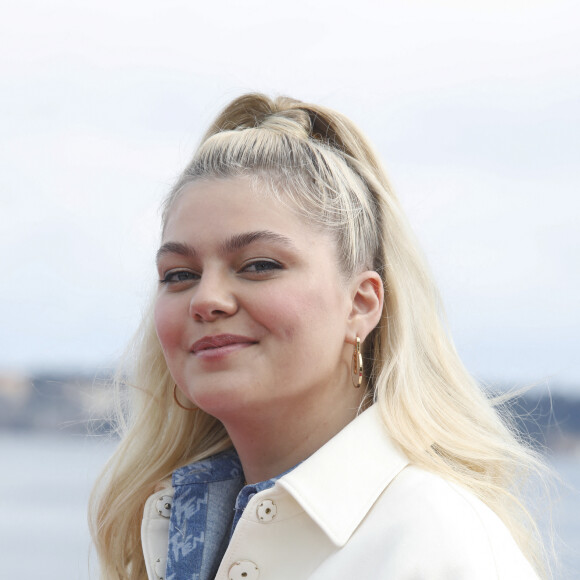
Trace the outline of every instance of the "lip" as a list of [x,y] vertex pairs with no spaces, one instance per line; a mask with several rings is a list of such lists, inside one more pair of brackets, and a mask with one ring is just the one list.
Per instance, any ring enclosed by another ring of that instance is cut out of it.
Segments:
[[236,347],[249,346],[257,343],[258,341],[250,337],[230,334],[219,334],[221,335],[206,336],[197,341],[192,345],[191,350],[194,354],[205,353],[209,354],[209,352],[223,349],[232,350],[226,347]]

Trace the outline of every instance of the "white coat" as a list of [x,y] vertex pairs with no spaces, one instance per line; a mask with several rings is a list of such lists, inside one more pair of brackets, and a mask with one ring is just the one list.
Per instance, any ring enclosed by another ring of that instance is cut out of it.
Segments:
[[[236,528],[217,573],[216,580],[370,580],[530,580],[538,578],[501,520],[490,509],[467,490],[412,465],[386,434],[377,407],[373,406],[359,416],[313,455],[275,483],[274,487],[255,495],[249,502]],[[143,550],[150,580],[163,579],[167,552],[169,520],[158,512],[172,494],[171,488],[151,496],[146,504],[142,528]]]

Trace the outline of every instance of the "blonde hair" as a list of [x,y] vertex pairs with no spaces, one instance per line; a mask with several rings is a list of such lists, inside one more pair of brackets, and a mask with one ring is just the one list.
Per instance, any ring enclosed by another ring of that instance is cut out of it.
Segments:
[[[547,575],[539,533],[522,499],[522,485],[532,473],[542,469],[541,458],[521,442],[495,399],[488,398],[463,366],[443,324],[439,296],[402,211],[376,156],[359,129],[343,116],[328,109],[283,97],[272,100],[260,94],[248,94],[233,101],[211,125],[194,157],[170,192],[164,207],[163,224],[184,187],[195,180],[250,177],[261,191],[266,190],[314,225],[332,233],[336,240],[341,267],[346,276],[371,268],[381,275],[386,293],[381,321],[363,343],[367,397],[379,404],[387,430],[414,463],[466,487],[498,514],[538,573]],[[202,411],[190,414],[173,403],[173,384],[150,316],[146,316],[136,339],[137,348],[130,380],[117,379],[119,387],[128,382],[136,387],[124,391],[132,399],[120,404],[118,416],[123,439],[96,486],[91,501],[92,531],[104,579],[146,579],[140,540],[140,522],[145,501],[157,485],[179,467],[214,454],[232,445],[221,423]]]

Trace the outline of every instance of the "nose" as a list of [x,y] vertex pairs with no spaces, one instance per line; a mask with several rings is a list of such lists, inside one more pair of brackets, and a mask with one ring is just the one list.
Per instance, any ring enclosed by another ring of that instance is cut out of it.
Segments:
[[210,322],[233,315],[237,311],[238,307],[237,300],[227,279],[227,276],[220,275],[216,273],[204,272],[199,282],[194,290],[189,307],[189,314],[195,320],[201,322]]

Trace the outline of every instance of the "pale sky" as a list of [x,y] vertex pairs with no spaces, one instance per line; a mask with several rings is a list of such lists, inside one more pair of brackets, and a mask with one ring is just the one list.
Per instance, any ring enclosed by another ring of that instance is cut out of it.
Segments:
[[153,259],[158,242],[160,202],[214,115],[231,99],[247,90],[289,95],[333,107],[351,117],[374,142],[426,254],[440,288],[455,341],[468,368],[481,379],[519,384],[580,385],[580,4],[576,1],[359,1],[342,8],[336,1],[300,1],[282,5],[264,1],[123,1],[21,0],[5,3],[0,18],[0,220],[2,283],[0,287],[0,370],[110,368],[135,329],[156,280]]

